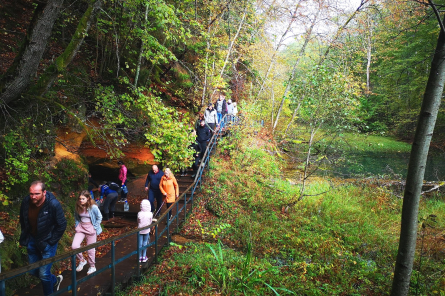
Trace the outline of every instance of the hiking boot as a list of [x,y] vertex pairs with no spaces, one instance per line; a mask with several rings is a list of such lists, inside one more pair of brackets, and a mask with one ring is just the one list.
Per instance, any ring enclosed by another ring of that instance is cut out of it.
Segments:
[[84,267],[87,263],[87,262],[86,260],[82,260],[81,262],[80,260],[78,267],[77,265],[76,271],[78,272],[82,271]]
[[62,275],[58,275],[56,278],[56,282],[53,287],[53,291],[58,291],[61,283],[63,279],[63,276]]

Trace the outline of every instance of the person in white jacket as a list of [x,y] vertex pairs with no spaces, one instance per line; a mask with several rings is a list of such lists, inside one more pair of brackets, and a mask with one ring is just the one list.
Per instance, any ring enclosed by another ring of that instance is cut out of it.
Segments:
[[204,115],[205,123],[208,125],[212,132],[214,132],[217,124],[218,122],[217,113],[215,109],[213,108],[213,104],[209,104],[207,109],[205,111]]
[[[153,215],[151,211],[151,206],[149,200],[143,199],[140,206],[142,210],[138,214],[137,218],[138,222],[138,228],[142,228],[150,225],[154,221],[158,221],[155,219],[153,219]],[[147,262],[148,259],[146,255],[147,249],[140,249],[148,244],[149,244],[150,228],[139,231],[139,262]]]
[[227,103],[227,111],[228,121],[229,123],[233,121],[233,117],[234,105],[231,100],[230,98]]

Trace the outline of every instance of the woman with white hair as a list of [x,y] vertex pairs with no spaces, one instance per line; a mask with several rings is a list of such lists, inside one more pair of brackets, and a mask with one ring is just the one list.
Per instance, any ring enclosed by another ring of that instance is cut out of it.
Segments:
[[[168,209],[176,200],[179,196],[179,187],[177,182],[173,174],[169,168],[164,169],[164,175],[161,179],[160,183],[160,187],[159,185],[161,191],[164,196],[164,200],[166,203]],[[168,218],[170,221],[171,217],[171,211],[169,211],[168,214]]]

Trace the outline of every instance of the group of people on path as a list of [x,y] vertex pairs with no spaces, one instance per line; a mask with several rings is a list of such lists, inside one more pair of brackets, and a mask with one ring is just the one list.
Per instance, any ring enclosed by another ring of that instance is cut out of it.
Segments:
[[[230,98],[226,103],[225,96],[220,92],[218,99],[214,104],[210,103],[208,104],[208,108],[205,110],[203,118],[205,123],[209,128],[212,132],[215,131],[216,127],[224,128],[225,124],[233,121],[234,117],[238,114],[237,103],[232,101]],[[225,114],[227,116],[224,118]]]
[[195,151],[199,154],[199,159],[201,159],[207,147],[207,144],[218,127],[222,129],[228,122],[233,122],[235,117],[238,113],[237,104],[230,99],[226,102],[224,94],[220,93],[218,99],[214,104],[210,103],[203,114],[200,114],[198,119],[195,125],[196,135],[196,141],[197,143]]
[[[58,243],[67,228],[67,222],[62,206],[52,193],[47,191],[43,181],[33,181],[29,189],[29,195],[24,198],[21,204],[19,220],[21,226],[20,245],[27,248],[29,264],[55,256]],[[102,231],[101,222],[114,217],[116,203],[120,192],[121,196],[120,202],[127,202],[127,169],[123,161],[118,161],[119,168],[118,183],[110,182],[105,182],[99,187],[89,175],[89,182],[99,188],[101,210],[94,198],[93,187],[83,190],[78,197],[75,207],[75,233],[72,244],[72,250],[80,248],[83,241],[88,245],[95,243]],[[148,199],[142,200],[137,218],[139,228],[143,228],[152,224],[165,203],[168,209],[179,196],[179,187],[175,177],[168,167],[163,172],[154,164],[146,179],[145,189],[148,193]],[[232,103],[230,99],[226,104],[225,96],[221,93],[215,105],[210,104],[199,120],[199,125],[196,126],[196,142],[190,146],[196,150],[195,157],[194,170],[198,169],[197,164],[203,155],[210,139],[217,126],[223,128],[226,123],[223,119],[226,114],[233,116],[237,114],[236,102]],[[49,295],[58,290],[63,279],[62,275],[55,275],[51,273],[52,263],[29,272],[41,280],[44,295]],[[87,260],[82,253],[75,254],[79,262],[76,268],[77,272],[81,272],[88,262],[89,267],[87,274],[96,273],[95,258],[95,248],[87,250]],[[139,261],[144,263],[148,260],[145,247],[149,244],[150,227],[140,231],[139,248],[142,249],[139,255]],[[171,209],[168,213],[168,220],[172,219]]]
[[[21,204],[19,220],[21,226],[20,245],[27,248],[29,264],[55,256],[58,243],[67,228],[67,222],[62,206],[52,193],[47,191],[43,181],[33,181],[29,189],[29,195],[24,198]],[[157,214],[165,203],[168,209],[179,196],[179,187],[176,179],[170,169],[166,168],[163,173],[155,164],[147,177],[145,188],[148,192],[148,199],[144,199],[140,206],[141,210],[138,214],[138,227],[143,228],[150,225],[155,220],[151,209],[155,209],[154,199],[157,203]],[[74,215],[75,221],[75,232],[72,244],[72,250],[80,248],[83,241],[86,240],[86,246],[95,243],[102,230],[101,224],[103,216],[90,190],[83,190],[77,198]],[[33,270],[29,273],[41,279],[44,295],[49,295],[58,290],[63,279],[62,275],[55,275],[51,273],[52,263]],[[95,248],[87,250],[87,260],[82,253],[75,254],[79,262],[76,268],[77,273],[82,271],[88,262],[89,268],[86,275],[96,272],[95,259]],[[103,210],[108,216],[110,206],[114,216],[114,206],[118,195],[117,191],[110,189],[109,184],[103,184],[100,189],[101,194],[107,195],[103,204]],[[141,250],[139,256],[139,261],[144,263],[148,260],[144,246],[149,244],[150,228],[140,231],[139,246]],[[123,187],[126,183],[126,179],[121,179]],[[167,219],[171,220],[171,211],[169,211]]]

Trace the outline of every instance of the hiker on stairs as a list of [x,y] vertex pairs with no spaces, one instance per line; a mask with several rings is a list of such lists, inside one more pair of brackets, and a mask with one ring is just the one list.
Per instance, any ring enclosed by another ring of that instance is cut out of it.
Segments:
[[[72,244],[72,249],[74,250],[80,248],[82,242],[86,237],[86,245],[94,244],[97,240],[97,236],[102,232],[101,224],[102,216],[99,209],[94,200],[87,189],[81,192],[81,193],[76,204],[75,213],[75,233]],[[79,264],[76,269],[77,272],[81,272],[88,261],[89,267],[87,274],[88,275],[96,271],[95,264],[95,250],[94,248],[87,251],[87,260],[84,258],[82,253],[75,254],[79,260]]]
[[151,207],[151,208],[154,212],[155,207],[154,204],[154,200],[156,199],[157,206],[156,210],[157,211],[159,216],[159,210],[162,204],[163,195],[161,191],[159,186],[161,179],[164,175],[163,171],[159,169],[157,165],[153,165],[152,167],[152,171],[149,172],[146,179],[145,186],[145,191],[148,191],[148,199],[150,203]]
[[[153,215],[151,211],[150,201],[143,199],[140,206],[141,210],[138,214],[137,218],[138,222],[138,228],[142,228],[150,225],[154,221],[158,221],[155,219],[153,219]],[[139,249],[149,244],[150,234],[150,228],[139,231],[140,240],[139,238]],[[146,255],[147,249],[144,249],[139,251],[139,262],[147,262],[148,259]]]
[[[179,196],[179,187],[175,177],[169,168],[165,168],[164,175],[161,179],[160,184],[160,189],[163,195],[168,208],[174,203]],[[171,213],[171,209],[168,213],[168,219],[170,220],[172,216]]]
[[201,151],[200,155],[200,159],[202,158],[205,152],[207,146],[207,142],[210,140],[211,136],[211,134],[209,128],[206,126],[204,121],[201,121],[200,125],[196,131],[197,135],[197,141],[199,145]]

